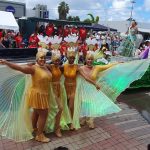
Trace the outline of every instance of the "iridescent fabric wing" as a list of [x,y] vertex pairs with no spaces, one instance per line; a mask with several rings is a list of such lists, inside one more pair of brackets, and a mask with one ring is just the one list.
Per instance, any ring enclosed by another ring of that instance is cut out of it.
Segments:
[[[64,84],[64,78],[62,75],[61,82],[61,88],[60,86],[61,90],[61,99],[63,107],[63,111],[61,117],[60,123],[61,129],[65,130],[69,130],[68,124],[72,123],[71,122],[71,119],[70,114],[67,103],[67,98],[65,89]],[[55,118],[58,112],[58,107],[56,102],[54,93],[52,87],[51,83],[50,86],[50,111],[48,115],[48,117],[45,129],[47,133],[52,132],[55,130],[55,119],[57,118]]]
[[75,98],[73,123],[75,128],[77,129],[80,128],[79,118],[82,117],[99,117],[104,116],[110,114],[119,112],[121,109],[108,98],[102,91],[98,91],[95,86],[88,82],[80,76],[79,76],[77,80],[77,85]]
[[101,87],[100,91],[97,91],[95,87],[91,84],[86,81],[81,77],[79,76],[77,79],[77,85],[75,98],[74,115],[73,122],[74,126],[77,130],[80,126],[79,118],[84,116],[93,117],[103,116],[108,114],[115,113],[120,111],[120,108],[111,101],[113,101],[117,100],[116,99],[120,94],[122,92],[127,88],[129,87],[132,82],[141,78],[144,74],[148,68],[150,63],[150,60],[136,60],[131,62],[123,63],[119,64],[107,70],[100,73],[98,81],[101,86]]
[[24,141],[28,140],[32,138],[31,129],[31,125],[29,120],[29,115],[27,115],[28,111],[27,105],[25,99],[26,93],[25,93],[28,81],[30,80],[25,79],[28,77],[20,72],[16,71],[15,71],[5,66],[0,66],[0,71],[1,69],[0,76],[0,134],[16,141]]
[[66,92],[64,84],[64,78],[62,75],[61,82],[61,97],[63,108],[62,116],[60,124],[61,124],[62,129],[67,130],[69,129],[68,124],[72,123],[71,122],[71,118],[70,113],[68,106],[68,104]]
[[107,70],[100,73],[99,76],[98,82],[101,86],[101,91],[107,95],[112,101],[116,101],[116,99],[121,93],[122,92],[129,87],[132,82],[141,78],[147,70],[149,66],[150,62],[150,59],[146,59],[148,60],[136,60],[124,63],[121,63]]
[[73,124],[75,129],[79,129],[80,127],[80,123],[79,121],[80,117],[81,107],[82,99],[80,97],[80,92],[81,94],[80,88],[82,84],[82,80],[78,75],[77,77],[77,81],[76,90],[74,104],[74,109]]

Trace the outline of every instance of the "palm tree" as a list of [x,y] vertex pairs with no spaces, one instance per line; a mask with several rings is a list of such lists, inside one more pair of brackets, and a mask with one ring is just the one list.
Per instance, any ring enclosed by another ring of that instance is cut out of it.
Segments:
[[99,16],[95,16],[97,17],[95,19],[94,16],[91,14],[86,14],[88,15],[92,18],[90,19],[88,18],[83,21],[85,22],[94,24],[98,24],[99,20]]
[[96,16],[95,20],[95,24],[98,24],[99,20],[99,16]]
[[66,20],[67,16],[67,15],[69,12],[69,8],[68,4],[63,1],[59,4],[58,8],[59,18],[59,20]]
[[94,23],[95,19],[93,15],[91,14],[86,14],[88,15],[92,18],[90,19],[91,23]]
[[80,23],[80,19],[79,16],[75,16],[74,19],[74,21],[79,21]]

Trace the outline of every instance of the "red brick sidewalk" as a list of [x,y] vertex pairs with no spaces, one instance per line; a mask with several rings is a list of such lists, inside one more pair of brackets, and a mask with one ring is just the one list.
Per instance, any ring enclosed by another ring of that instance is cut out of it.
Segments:
[[52,141],[46,144],[45,144],[31,140],[30,141],[17,143],[11,140],[6,139],[1,137],[0,144],[0,150],[52,150],[57,147],[62,146],[69,148],[69,150],[78,150],[76,149],[85,150],[145,150],[147,149],[147,145],[148,141],[150,144],[150,126],[140,114],[134,109],[129,108],[126,104],[119,104],[122,109],[122,111],[121,112],[117,114],[113,114],[105,117],[95,119],[96,128],[93,130],[89,130],[87,126],[82,127],[80,130],[76,131],[65,131],[63,132],[63,136],[62,138],[58,138],[53,134],[52,133],[47,136],[50,137]]
[[97,127],[93,130],[89,130],[86,126],[81,129],[77,131],[65,131],[64,134],[63,138],[57,138],[52,134],[48,135],[52,140],[52,142],[45,144],[40,143],[33,140],[31,140],[27,142],[16,143],[13,141],[6,139],[1,139],[0,144],[0,150],[48,150],[52,150],[56,147],[60,146],[64,146],[69,148],[69,150],[74,150],[78,149],[87,150],[146,150],[147,146],[141,143],[134,138],[130,136],[126,133],[113,124],[109,123],[108,119],[103,118],[99,119],[98,117],[95,121]]

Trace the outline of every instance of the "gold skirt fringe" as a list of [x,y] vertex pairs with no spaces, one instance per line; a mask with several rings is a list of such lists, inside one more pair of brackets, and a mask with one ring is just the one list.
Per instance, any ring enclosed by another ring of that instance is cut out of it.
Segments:
[[27,97],[28,106],[35,109],[48,109],[49,107],[49,94],[48,93],[40,92],[34,89],[31,89],[28,94]]

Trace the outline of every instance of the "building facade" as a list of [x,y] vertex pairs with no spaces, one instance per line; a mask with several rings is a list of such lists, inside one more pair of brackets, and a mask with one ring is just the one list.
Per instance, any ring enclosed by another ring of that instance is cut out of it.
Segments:
[[26,16],[26,7],[25,3],[16,2],[3,0],[0,0],[0,10],[3,11],[11,12],[15,15],[14,16],[16,19],[22,17],[22,16]]
[[47,19],[49,18],[49,11],[47,9],[47,5],[43,5],[37,4],[33,9],[29,8],[27,8],[26,13],[26,17],[33,17]]
[[41,18],[49,18],[49,12],[47,10],[47,5],[43,5],[37,4],[39,5],[36,5],[35,9],[35,13],[36,17]]

